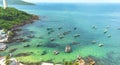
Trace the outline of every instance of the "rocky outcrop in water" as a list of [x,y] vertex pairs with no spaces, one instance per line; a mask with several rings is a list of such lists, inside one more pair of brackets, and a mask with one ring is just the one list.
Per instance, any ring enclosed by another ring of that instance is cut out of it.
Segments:
[[0,51],[4,51],[7,47],[7,45],[3,43],[0,43]]
[[72,51],[71,46],[66,46],[65,48],[65,52],[70,53]]

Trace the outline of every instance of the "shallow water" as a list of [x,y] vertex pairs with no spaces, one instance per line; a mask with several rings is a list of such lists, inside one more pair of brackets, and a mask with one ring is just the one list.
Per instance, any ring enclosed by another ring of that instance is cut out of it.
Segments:
[[[3,52],[0,52],[0,55],[8,54],[9,49],[18,48],[15,52],[11,53],[13,54],[13,56],[19,53],[32,52],[34,53],[29,56],[23,57],[16,57],[19,61],[26,62],[33,62],[48,61],[58,63],[58,62],[75,60],[78,55],[83,56],[81,57],[93,56],[96,60],[100,60],[97,62],[101,65],[120,65],[120,55],[119,57],[120,51],[119,52],[120,46],[120,30],[117,30],[117,28],[120,28],[119,23],[120,25],[120,11],[119,7],[120,5],[116,4],[38,4],[34,6],[32,5],[23,5],[25,6],[19,5],[10,5],[22,10],[23,10],[29,13],[35,14],[39,16],[40,16],[40,20],[39,20],[34,23],[26,25],[20,28],[24,31],[18,32],[23,34],[19,37],[21,37],[29,39],[29,41],[25,42],[15,43],[9,44],[9,46],[7,50]],[[65,35],[63,39],[61,39],[57,38],[57,35],[66,31],[71,31],[71,33],[67,35]],[[66,53],[64,52],[65,48],[66,45],[71,45],[72,49],[72,52],[70,53]],[[54,29],[56,31],[48,35],[47,27],[50,27]],[[55,55],[53,53],[54,49],[55,50],[57,50],[61,53],[57,55]],[[76,38],[74,38],[75,33],[76,34],[80,34],[80,37]],[[99,43],[104,43],[104,46],[102,47],[98,47]],[[36,37],[32,38],[28,38],[27,36],[29,35],[33,35]],[[22,47],[27,44],[31,45],[27,48]],[[44,55],[41,55],[41,53],[44,51],[48,52]],[[94,40],[98,42],[95,44],[90,43]],[[51,38],[55,38],[55,41],[51,42],[50,39]],[[109,31],[105,34],[104,35],[104,30],[106,29]],[[97,27],[97,29],[92,29],[92,27],[93,25]],[[64,29],[59,30],[58,31],[58,27],[62,27]],[[42,44],[42,46],[38,47],[35,46],[39,44]],[[79,44],[70,44],[73,42],[77,42]],[[106,37],[111,34],[111,38]],[[75,27],[78,29],[74,30],[74,28]],[[32,33],[30,32],[31,30],[32,32]],[[51,45],[52,43],[52,47]]]

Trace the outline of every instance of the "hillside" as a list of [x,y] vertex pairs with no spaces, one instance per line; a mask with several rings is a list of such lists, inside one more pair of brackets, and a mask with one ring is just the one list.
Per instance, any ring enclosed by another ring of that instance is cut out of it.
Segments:
[[[24,5],[33,5],[33,3],[23,2],[25,1],[19,0],[7,0],[8,5],[9,4],[13,4]],[[0,4],[2,4],[2,0],[0,0]]]
[[6,9],[2,9],[4,8],[0,7],[0,28],[7,29],[8,30],[14,28],[12,27],[23,25],[27,23],[30,23],[34,20],[38,19],[38,17],[34,15],[26,13],[26,12],[15,9],[16,8],[9,7]]

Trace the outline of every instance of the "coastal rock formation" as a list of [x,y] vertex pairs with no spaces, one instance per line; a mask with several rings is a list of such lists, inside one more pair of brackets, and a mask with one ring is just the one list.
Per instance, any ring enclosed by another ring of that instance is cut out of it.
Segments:
[[69,53],[73,50],[71,50],[71,46],[66,46],[65,48],[65,52]]
[[7,47],[7,45],[2,43],[0,43],[0,51],[4,51]]
[[78,58],[73,65],[85,65],[85,61],[81,58],[83,57],[78,57]]
[[0,31],[0,43],[8,42],[9,32],[8,30],[7,34],[3,29],[1,30]]
[[24,65],[18,61],[14,58],[5,59],[7,58],[5,57],[0,57],[0,65],[7,65],[6,62],[9,61],[10,61],[9,65]]
[[87,57],[86,59],[81,58],[83,57],[78,56],[76,61],[75,61],[73,65],[95,65],[96,63],[91,57]]
[[89,56],[88,59],[89,65],[95,65],[96,62],[91,58]]

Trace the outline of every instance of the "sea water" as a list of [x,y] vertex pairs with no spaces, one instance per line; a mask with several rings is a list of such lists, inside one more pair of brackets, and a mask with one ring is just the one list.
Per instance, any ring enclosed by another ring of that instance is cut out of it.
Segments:
[[[94,58],[97,62],[98,64],[103,65],[120,65],[120,50],[119,52],[120,46],[120,30],[117,29],[120,28],[120,5],[118,4],[72,4],[64,4],[56,3],[58,4],[52,3],[38,3],[35,5],[9,5],[11,6],[29,13],[37,15],[40,17],[40,20],[36,20],[34,23],[25,25],[26,26],[21,27],[22,31],[18,32],[18,33],[22,35],[17,38],[21,37],[27,39],[29,39],[29,41],[16,43],[12,43],[7,46],[9,46],[7,50],[3,52],[0,52],[0,55],[8,54],[11,49],[17,48],[17,50],[12,53],[14,57],[15,57],[20,61],[23,62],[31,63],[40,62],[44,61],[49,62],[59,63],[65,61],[72,61],[76,59],[78,55],[79,55],[85,58],[86,57],[90,56]],[[59,39],[57,36],[57,35],[67,31],[72,31],[69,33],[71,34],[65,35],[63,39]],[[16,57],[16,55],[20,53],[29,53],[27,52],[32,52],[32,54],[28,56],[26,56]],[[70,53],[65,53],[65,47],[67,46],[70,45],[72,49],[72,52]],[[48,27],[53,28],[54,32],[53,32],[50,34],[48,34],[47,28],[50,28]],[[54,55],[54,53],[52,53],[56,50],[60,51],[58,55]],[[80,37],[76,38],[73,36],[77,34],[80,34]],[[29,35],[33,35],[36,37],[32,38],[28,38]],[[28,44],[31,46],[27,48],[24,48],[24,46]],[[56,39],[54,41],[50,41],[51,37],[52,38]],[[97,43],[93,44],[92,43],[93,39]],[[99,47],[99,44],[105,44],[101,47]],[[109,31],[106,33],[103,32],[107,29]],[[60,27],[62,27],[61,31],[57,29]],[[39,47],[35,47],[39,44],[42,45]],[[40,55],[45,51],[46,52],[44,55]],[[75,42],[78,44],[73,44],[73,42]],[[77,28],[75,31],[74,28]],[[95,28],[95,29],[93,28],[94,26]],[[110,36],[112,37],[107,37]]]

